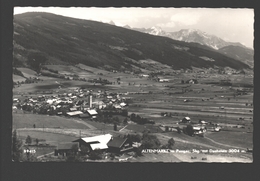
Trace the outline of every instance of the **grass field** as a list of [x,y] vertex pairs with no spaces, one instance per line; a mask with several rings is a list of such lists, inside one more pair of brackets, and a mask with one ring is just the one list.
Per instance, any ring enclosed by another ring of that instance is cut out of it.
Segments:
[[13,81],[15,82],[19,82],[17,81],[21,82],[27,80],[25,78],[18,75],[14,75],[13,73]]
[[252,148],[253,144],[253,137],[252,133],[240,132],[222,131],[218,133],[211,132],[213,133],[207,133],[206,136],[211,139],[220,143],[227,144],[231,145],[236,146],[247,148]]
[[26,78],[32,77],[36,77],[36,72],[28,68],[16,68],[20,71],[21,71]]
[[36,138],[45,140],[45,142],[50,144],[54,145],[59,142],[70,142],[77,139],[77,137],[67,135],[52,133],[41,131],[23,130],[17,130],[17,134],[24,142],[26,138],[29,135],[32,139],[36,139]]
[[51,145],[49,146],[43,146],[39,147],[35,146],[29,148],[36,150],[35,157],[39,156],[53,152],[54,152],[54,149],[56,149],[58,144],[61,143],[69,143],[77,139],[79,137],[67,136],[69,135],[58,134],[40,131],[22,130],[17,130],[17,134],[20,139],[25,143],[26,137],[29,135],[32,139],[33,140],[32,144],[35,144],[35,139],[43,140],[45,141],[40,141],[39,144],[44,143]]
[[56,116],[52,116],[33,114],[15,114],[14,112],[13,117],[13,127],[14,129],[23,128],[33,128],[33,124],[37,125],[36,126],[36,128],[43,128],[41,127],[50,128],[58,128],[85,129],[89,129],[87,126],[72,119]]

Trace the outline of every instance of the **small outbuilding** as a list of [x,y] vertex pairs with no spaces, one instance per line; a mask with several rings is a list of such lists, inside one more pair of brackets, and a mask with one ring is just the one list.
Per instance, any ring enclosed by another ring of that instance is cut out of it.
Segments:
[[190,123],[191,121],[192,120],[188,117],[184,117],[181,122],[184,123]]
[[198,84],[198,80],[196,79],[190,79],[186,81],[186,83],[193,84]]
[[72,112],[67,112],[66,114],[70,116],[80,116],[78,115],[83,114],[83,112],[79,111],[74,111]]
[[87,110],[87,113],[91,116],[89,117],[95,118],[97,118],[95,117],[99,114],[95,111],[97,110],[91,109],[93,110]]

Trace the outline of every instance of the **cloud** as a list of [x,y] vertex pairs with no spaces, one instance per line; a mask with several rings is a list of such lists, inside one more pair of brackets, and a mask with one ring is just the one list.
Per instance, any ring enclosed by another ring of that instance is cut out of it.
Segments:
[[160,23],[155,26],[158,26],[164,28],[172,28],[176,26],[176,23],[175,23],[171,21],[167,23]]
[[200,19],[201,15],[197,13],[193,12],[189,12],[185,13],[178,13],[174,15],[171,16],[171,21],[174,22],[180,23],[186,25],[193,25],[197,24]]

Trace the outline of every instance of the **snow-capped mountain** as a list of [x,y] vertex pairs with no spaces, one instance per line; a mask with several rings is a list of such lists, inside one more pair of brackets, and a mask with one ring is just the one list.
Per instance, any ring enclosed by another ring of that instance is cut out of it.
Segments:
[[107,24],[114,25],[115,25],[115,24],[112,20]]
[[162,28],[158,26],[154,26],[150,28],[131,28],[134,30],[139,31],[141,32],[150,34],[158,36],[164,36],[168,37],[172,35],[171,34],[162,30]]
[[132,28],[128,25],[124,25],[123,27],[129,29],[130,29]]
[[217,50],[223,47],[231,45],[235,46],[239,46],[245,48],[246,48],[245,46],[240,43],[227,42],[220,38],[214,35],[211,35],[207,33],[197,29],[182,29],[182,30],[175,32],[171,32],[169,37],[173,39],[188,42],[192,42],[199,43],[203,45],[206,45]]
[[223,47],[232,45],[235,46],[239,46],[245,48],[247,47],[245,46],[240,43],[227,42],[220,38],[214,35],[211,35],[207,33],[197,29],[183,29],[179,31],[175,32],[168,32],[161,30],[163,29],[157,26],[154,26],[150,28],[132,28],[135,30],[146,33],[159,36],[164,36],[177,40],[181,41],[198,43],[204,45],[205,45],[217,50]]

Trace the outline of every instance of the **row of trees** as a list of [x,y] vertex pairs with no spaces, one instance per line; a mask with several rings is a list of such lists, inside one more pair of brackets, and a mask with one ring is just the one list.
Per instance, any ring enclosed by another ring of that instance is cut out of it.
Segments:
[[126,109],[119,110],[113,107],[114,108],[110,109],[107,108],[108,106],[107,107],[101,110],[99,110],[101,109],[97,110],[100,116],[108,117],[113,115],[117,115],[128,116],[128,110]]
[[130,120],[139,124],[148,124],[146,123],[151,124],[155,124],[155,122],[153,121],[148,120],[150,119],[144,118],[142,117],[133,113],[130,115]]

